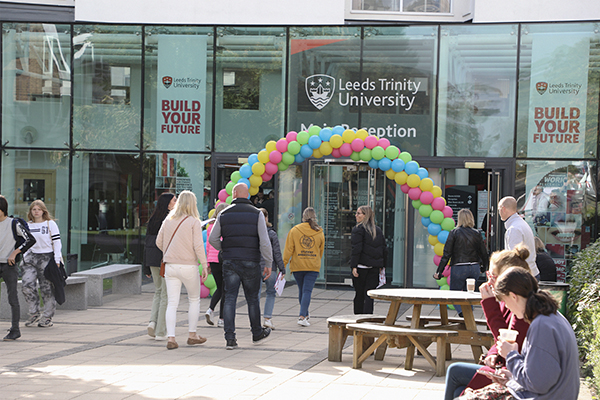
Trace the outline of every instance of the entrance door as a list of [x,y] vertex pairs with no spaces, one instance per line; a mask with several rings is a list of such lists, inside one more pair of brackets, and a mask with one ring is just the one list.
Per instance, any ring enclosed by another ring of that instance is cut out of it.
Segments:
[[15,200],[14,204],[15,208],[15,215],[26,218],[29,208],[30,203],[34,200],[42,200],[46,205],[50,214],[55,215],[56,191],[56,170],[30,169],[18,169],[15,171],[16,177],[16,183]]

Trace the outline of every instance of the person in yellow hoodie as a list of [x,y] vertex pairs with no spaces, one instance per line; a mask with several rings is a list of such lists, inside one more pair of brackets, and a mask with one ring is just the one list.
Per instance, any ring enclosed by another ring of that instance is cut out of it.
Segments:
[[324,236],[322,228],[317,224],[316,213],[312,207],[309,207],[304,210],[302,217],[302,223],[293,227],[287,235],[283,259],[286,266],[289,262],[291,272],[292,272],[298,286],[300,309],[298,325],[303,326],[310,326],[308,309],[310,304],[312,291],[321,267],[321,261],[324,250]]

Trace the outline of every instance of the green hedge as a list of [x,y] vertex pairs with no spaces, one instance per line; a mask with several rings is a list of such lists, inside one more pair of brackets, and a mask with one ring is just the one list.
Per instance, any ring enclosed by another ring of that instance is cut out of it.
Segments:
[[583,368],[582,373],[597,392],[600,387],[600,240],[596,242],[577,254],[570,272],[568,281],[570,285],[567,316],[571,322],[577,338],[580,356]]

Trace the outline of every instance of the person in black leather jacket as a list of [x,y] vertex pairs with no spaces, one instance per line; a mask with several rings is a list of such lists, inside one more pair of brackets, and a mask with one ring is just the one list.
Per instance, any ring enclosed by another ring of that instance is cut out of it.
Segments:
[[[450,232],[445,244],[443,254],[434,277],[436,279],[440,279],[445,268],[450,260],[450,273],[449,282],[450,290],[466,290],[466,280],[469,278],[477,279],[482,271],[487,270],[489,262],[489,258],[481,234],[474,228],[474,217],[469,209],[461,209],[458,213],[458,223],[456,228]],[[456,310],[461,316],[462,312],[461,306],[455,305]]]
[[356,216],[357,225],[353,228],[351,233],[352,251],[350,262],[352,273],[353,286],[356,292],[354,300],[354,314],[373,314],[373,300],[367,295],[367,291],[376,288],[378,284],[380,271],[384,271],[386,263],[388,251],[383,233],[381,229],[374,224],[374,214],[372,210],[369,206],[361,206],[357,209]]

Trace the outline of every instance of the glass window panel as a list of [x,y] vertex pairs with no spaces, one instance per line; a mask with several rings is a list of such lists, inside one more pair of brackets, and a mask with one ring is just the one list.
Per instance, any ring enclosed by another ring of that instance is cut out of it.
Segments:
[[74,51],[73,141],[86,149],[136,149],[140,141],[140,126],[142,58],[141,26],[76,25],[74,29],[73,45]]
[[365,101],[358,108],[362,113],[361,125],[371,134],[387,138],[393,144],[414,155],[433,155],[433,124],[435,113],[435,99],[437,39],[437,27],[420,26],[418,27],[399,27],[365,28],[362,75],[361,82],[368,82],[367,90],[361,90],[360,99]]
[[517,157],[564,158],[595,158],[597,150],[598,126],[598,110],[600,83],[600,35],[595,24],[540,24],[538,25],[522,25],[520,65],[519,104],[519,114],[517,133]]
[[[358,108],[350,106],[346,99],[346,92],[350,95],[358,94],[360,90],[345,90],[347,84],[360,83],[360,48],[361,44],[359,27],[346,27],[306,28],[290,28],[290,68],[289,91],[288,130],[293,131],[307,130],[311,124],[322,126],[343,124],[347,128],[358,128]],[[343,83],[343,90],[338,86]]]
[[597,167],[595,162],[587,161],[559,161],[553,160],[537,161],[518,161],[516,186],[515,190],[519,212],[531,226],[535,233],[545,244],[547,250],[556,263],[559,280],[564,282],[566,273],[572,264],[574,254],[588,246],[593,240],[592,234],[595,230],[597,183]]
[[215,147],[217,151],[248,153],[258,151],[268,140],[277,140],[283,136],[284,98],[284,63],[286,51],[285,28],[231,28],[218,28],[216,60],[217,68],[215,110]]
[[403,0],[403,12],[422,13],[449,13],[451,10],[451,0]]
[[71,252],[79,255],[79,271],[116,263],[141,263],[141,243],[139,239],[140,217],[140,167],[139,156],[135,154],[87,152],[80,152],[73,159],[73,170],[72,209]]
[[70,25],[12,23],[3,25],[2,36],[3,40],[2,57],[2,126],[3,140],[8,141],[11,146],[46,147],[62,147],[64,142],[69,140],[71,80],[70,53]]
[[212,100],[213,60],[213,29],[206,27],[170,27],[159,26],[145,28],[145,76],[144,147],[151,150],[189,150],[206,151],[211,149],[211,140]]
[[509,25],[489,25],[485,26],[442,26],[441,30],[440,47],[438,142],[437,147],[438,156],[463,156],[510,157],[513,153],[513,147],[516,93],[517,27]]

